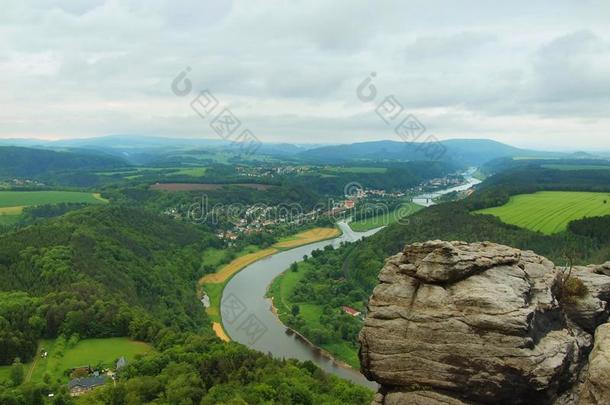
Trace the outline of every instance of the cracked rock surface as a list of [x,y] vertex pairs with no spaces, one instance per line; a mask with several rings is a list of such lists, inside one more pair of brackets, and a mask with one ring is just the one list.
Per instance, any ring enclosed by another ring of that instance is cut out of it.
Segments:
[[[472,404],[551,404],[560,402],[577,404],[585,383],[577,384],[593,345],[593,333],[596,327],[608,319],[608,301],[610,297],[610,266],[592,266],[573,269],[574,277],[579,277],[587,288],[586,295],[564,307],[556,295],[561,278],[566,272],[543,257],[530,252],[488,242],[478,243],[432,241],[407,246],[403,252],[389,258],[379,275],[380,284],[376,287],[369,301],[369,311],[360,335],[362,372],[370,379],[378,382],[382,386],[373,404]],[[605,346],[610,352],[610,337]]]

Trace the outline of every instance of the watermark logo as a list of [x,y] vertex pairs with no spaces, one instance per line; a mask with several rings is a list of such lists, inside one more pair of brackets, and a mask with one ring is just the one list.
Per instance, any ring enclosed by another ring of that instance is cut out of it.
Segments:
[[394,210],[392,214],[396,223],[403,225],[409,225],[414,222],[410,216],[415,213],[415,210],[411,204],[402,204]]
[[223,322],[229,325],[237,324],[237,331],[245,333],[246,339],[246,344],[253,345],[264,336],[268,329],[258,317],[252,313],[248,313],[246,305],[234,294],[230,294],[221,301],[221,311]]
[[[209,121],[208,125],[222,140],[231,141],[231,146],[235,148],[240,154],[248,156],[255,154],[263,144],[250,129],[242,127],[242,121],[227,107],[220,109],[221,102],[208,88],[199,92],[190,102],[190,108],[204,121]],[[188,66],[185,69],[178,73],[172,81],[170,87],[171,92],[178,97],[188,97],[193,91],[193,84],[188,76],[192,71],[192,67]]]
[[[325,217],[334,221],[347,218],[357,212],[359,220],[381,216],[394,215],[395,222],[408,223],[405,218],[415,212],[412,205],[408,204],[397,205],[397,200],[404,200],[405,194],[400,192],[392,193],[383,193],[384,197],[380,197],[380,190],[367,190],[359,182],[349,182],[343,188],[343,198],[339,199],[330,198],[325,202],[320,202],[311,207],[307,207],[295,202],[288,202],[271,205],[260,203],[249,205],[238,203],[225,204],[220,203],[210,206],[208,195],[204,194],[194,199],[192,204],[186,207],[186,220],[198,224],[204,223],[213,226],[223,223],[227,225],[233,224],[234,228],[231,232],[241,233],[262,232],[265,228],[281,225],[289,225],[300,226],[308,223],[312,224]],[[325,232],[324,226],[311,228],[314,232],[320,229]],[[386,201],[379,201],[380,198],[386,198]],[[371,197],[373,201],[367,201]]]
[[241,316],[245,313],[247,309],[245,305],[242,301],[233,294],[231,294],[222,300],[221,305],[221,311],[223,322],[231,325],[241,318]]
[[360,183],[356,182],[351,182],[347,184],[346,184],[344,188],[344,196],[348,198],[353,198],[361,196],[364,193],[364,189]]
[[185,96],[189,94],[192,90],[192,82],[187,77],[188,73],[190,73],[192,69],[190,66],[188,66],[176,76],[172,82],[171,89],[174,95],[179,96]]
[[[433,135],[429,135],[423,139],[422,138],[426,131],[426,127],[412,114],[405,114],[405,108],[393,94],[385,97],[374,109],[377,116],[388,126],[392,127],[395,134],[406,143],[415,148],[415,152],[421,153],[431,160],[441,160],[447,151],[446,146]],[[377,72],[373,72],[356,87],[356,96],[362,103],[373,103],[377,98],[378,92],[377,88],[373,82],[377,76]]]

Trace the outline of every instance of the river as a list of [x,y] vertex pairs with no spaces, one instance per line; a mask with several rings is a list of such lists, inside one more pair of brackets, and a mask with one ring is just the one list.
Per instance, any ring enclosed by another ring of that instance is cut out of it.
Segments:
[[463,174],[464,178],[465,176],[466,183],[458,186],[453,187],[419,195],[413,198],[412,201],[417,204],[427,207],[434,205],[433,199],[440,197],[440,196],[454,192],[465,191],[478,184],[482,182],[471,175],[477,170],[472,168]]
[[[270,300],[265,298],[266,291],[273,279],[286,270],[294,262],[302,260],[304,255],[310,255],[313,250],[320,249],[331,244],[337,248],[342,242],[352,242],[375,233],[382,228],[374,229],[364,233],[354,232],[345,222],[337,223],[343,233],[339,238],[323,241],[281,252],[258,261],[246,267],[229,281],[223,292],[221,308],[224,328],[232,339],[259,351],[270,354],[276,358],[295,358],[303,361],[310,360],[326,371],[372,389],[377,389],[377,384],[369,381],[356,370],[340,365],[298,336],[289,332],[272,311]],[[426,202],[420,205],[431,206],[429,199],[454,191],[467,189],[480,182],[467,174],[467,184],[461,186],[435,192],[434,197],[424,195],[414,198],[414,202]]]

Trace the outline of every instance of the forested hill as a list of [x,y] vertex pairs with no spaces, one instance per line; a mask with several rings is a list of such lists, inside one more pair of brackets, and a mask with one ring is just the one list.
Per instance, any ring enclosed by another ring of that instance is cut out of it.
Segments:
[[80,172],[87,171],[104,170],[127,166],[126,162],[119,158],[91,153],[60,152],[49,150],[8,146],[0,146],[0,178],[12,177],[25,178],[37,178],[41,176],[46,177],[50,174],[72,171]]
[[393,141],[381,141],[357,143],[346,145],[326,146],[304,151],[298,155],[301,159],[323,162],[342,162],[360,160],[394,160],[401,161],[424,160],[449,160],[463,165],[476,166],[496,158],[528,155],[541,153],[528,151],[490,140],[464,139],[457,139],[438,142],[416,143]]
[[[152,343],[154,351],[133,360],[119,372],[118,378],[79,400],[91,404],[257,404],[261,403],[304,404],[370,404],[373,392],[323,372],[311,362],[277,360],[239,344],[221,342],[213,333],[202,304],[196,298],[196,281],[202,274],[202,252],[219,241],[205,230],[132,208],[106,206],[86,208],[0,237],[0,364],[11,364],[17,357],[23,362],[33,361],[40,337],[68,341],[97,337],[124,336]],[[16,386],[0,376],[0,404],[26,405],[47,403],[73,405],[78,402],[68,394],[66,382],[71,370],[56,370],[64,375],[63,379],[50,376]]]
[[[0,321],[7,321],[9,325],[0,338],[0,364],[10,363],[17,356],[25,361],[33,357],[37,338],[77,333],[82,337],[128,336],[153,342],[156,331],[167,325],[172,325],[182,330],[194,330],[204,324],[203,313],[195,295],[195,281],[200,274],[199,265],[200,253],[203,247],[216,243],[216,239],[193,227],[135,209],[116,207],[91,207],[0,237],[0,290],[1,298]],[[33,317],[35,326],[27,320]]]

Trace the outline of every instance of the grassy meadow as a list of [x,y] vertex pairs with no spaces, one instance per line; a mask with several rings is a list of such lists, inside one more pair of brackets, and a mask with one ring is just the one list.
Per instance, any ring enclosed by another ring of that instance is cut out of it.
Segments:
[[502,206],[477,211],[474,213],[494,215],[506,223],[547,234],[559,233],[565,231],[569,222],[587,217],[610,215],[610,193],[545,191],[532,194],[519,195],[511,197],[508,203]]
[[610,165],[589,165],[567,164],[546,164],[542,166],[545,168],[564,171],[573,171],[594,170],[610,170]]
[[393,211],[370,217],[356,221],[350,222],[350,226],[354,231],[361,232],[387,225],[397,222],[401,218],[403,218],[413,214],[424,208],[417,204],[410,202],[406,202],[399,208]]
[[[41,382],[47,372],[53,381],[67,382],[70,378],[64,374],[66,370],[76,367],[89,365],[94,366],[101,363],[110,368],[114,367],[114,362],[122,356],[131,361],[138,355],[144,354],[153,350],[151,346],[145,343],[119,337],[120,338],[89,339],[81,340],[72,347],[62,343],[57,339],[39,341],[39,351],[44,350],[48,352],[48,356],[44,359],[38,355],[29,363],[25,364],[26,381]],[[10,366],[0,366],[0,380],[8,378]]]
[[49,204],[70,203],[76,203],[97,204],[109,202],[96,193],[69,191],[0,191],[0,225],[10,225],[16,223],[25,207]]
[[379,167],[370,167],[364,166],[360,167],[356,166],[349,166],[347,167],[328,167],[324,168],[323,172],[336,173],[341,173],[360,174],[383,173],[387,173],[387,168]]

